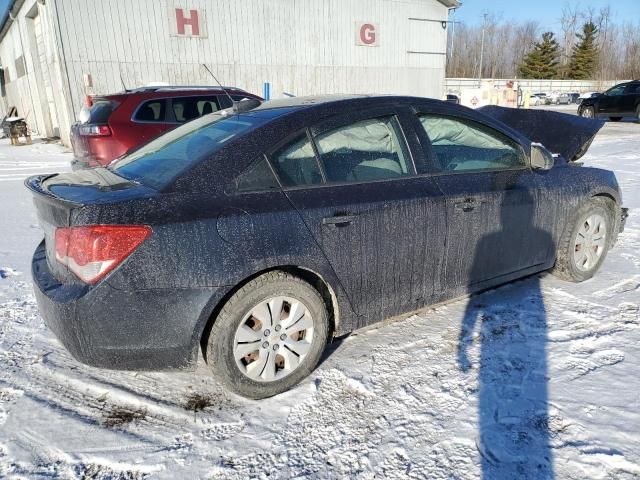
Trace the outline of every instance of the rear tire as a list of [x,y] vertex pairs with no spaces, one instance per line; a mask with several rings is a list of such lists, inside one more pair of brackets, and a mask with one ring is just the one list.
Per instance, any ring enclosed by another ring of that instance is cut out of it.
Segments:
[[623,117],[609,117],[609,120],[612,121],[616,122],[620,121]]
[[567,226],[559,243],[555,265],[550,273],[564,280],[575,282],[582,282],[592,277],[600,267],[615,239],[614,230],[615,225],[614,218],[615,205],[611,200],[600,197],[593,197],[578,209]]
[[[206,358],[215,375],[227,388],[240,395],[254,399],[266,398],[287,391],[310,374],[320,359],[327,342],[329,330],[329,322],[327,308],[320,293],[304,280],[282,271],[271,271],[253,279],[236,292],[227,302],[214,322],[206,345]],[[290,316],[295,315],[301,317],[297,321]]]

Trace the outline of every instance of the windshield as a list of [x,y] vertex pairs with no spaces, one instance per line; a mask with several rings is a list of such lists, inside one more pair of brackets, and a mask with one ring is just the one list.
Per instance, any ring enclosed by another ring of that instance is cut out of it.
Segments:
[[242,135],[262,125],[283,112],[284,109],[272,109],[233,115],[229,109],[200,117],[164,134],[152,141],[115,161],[108,167],[119,175],[157,189],[161,189],[183,172],[205,158],[211,155]]

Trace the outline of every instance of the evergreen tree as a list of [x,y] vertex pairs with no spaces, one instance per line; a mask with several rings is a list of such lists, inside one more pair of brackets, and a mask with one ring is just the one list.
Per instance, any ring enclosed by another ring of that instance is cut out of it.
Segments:
[[591,79],[595,71],[598,55],[597,37],[598,31],[596,25],[592,22],[588,22],[583,25],[582,33],[577,34],[579,42],[574,46],[570,63],[568,76],[572,79]]
[[533,49],[524,58],[523,63],[519,65],[518,72],[522,78],[541,79],[551,79],[557,77],[557,69],[559,53],[559,46],[552,32],[547,32],[542,34],[542,41],[536,43]]

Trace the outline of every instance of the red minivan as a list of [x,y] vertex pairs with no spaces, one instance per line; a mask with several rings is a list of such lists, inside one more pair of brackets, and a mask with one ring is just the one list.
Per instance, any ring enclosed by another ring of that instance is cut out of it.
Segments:
[[216,111],[231,107],[233,101],[248,99],[262,100],[257,96],[235,87],[201,87],[145,87],[114,94],[88,97],[88,103],[80,113],[80,120],[71,126],[71,142],[74,152],[73,169],[78,169],[104,166],[133,148],[145,143],[185,122]]

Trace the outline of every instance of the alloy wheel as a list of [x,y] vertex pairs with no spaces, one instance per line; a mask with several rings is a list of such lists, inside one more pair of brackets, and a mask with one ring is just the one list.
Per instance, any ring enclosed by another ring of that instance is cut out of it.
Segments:
[[584,108],[581,113],[581,116],[585,118],[593,118],[593,111],[591,108],[587,107],[588,108]]

